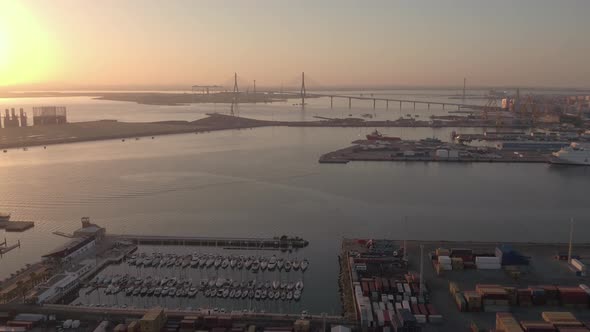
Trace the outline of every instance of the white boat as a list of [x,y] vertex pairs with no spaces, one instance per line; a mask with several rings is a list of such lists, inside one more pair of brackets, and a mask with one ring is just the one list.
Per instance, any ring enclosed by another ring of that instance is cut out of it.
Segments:
[[309,265],[309,261],[306,259],[305,259],[301,262],[301,266],[300,267],[302,271],[306,271],[306,269],[307,269]]
[[290,291],[289,291],[286,296],[287,301],[288,300],[292,300],[293,296],[293,293]]
[[206,267],[210,267],[214,265],[215,261],[216,260],[212,257],[209,257],[206,262]]
[[223,291],[223,297],[225,298],[229,296],[230,292],[228,288],[225,288]]
[[293,270],[298,270],[300,267],[300,261],[296,260],[295,259],[292,263],[292,266]]
[[222,261],[221,266],[224,269],[226,269],[229,265],[230,264],[228,259],[226,258]]
[[281,270],[283,269],[284,265],[284,260],[281,258],[277,260],[276,264],[278,269]]
[[233,270],[236,266],[237,264],[237,260],[238,259],[232,258],[229,263],[230,266]]
[[266,259],[264,259],[260,261],[260,266],[261,270],[266,270],[266,269],[268,265],[268,261],[267,263]]
[[214,264],[213,264],[215,268],[219,268],[222,262],[222,259],[219,257],[218,257],[214,260]]
[[303,290],[304,286],[303,281],[298,281],[295,286],[295,289],[300,290],[300,291]]
[[287,284],[287,290],[294,290],[292,289],[296,286],[291,282]]
[[242,291],[239,289],[237,289],[234,294],[235,299],[236,298],[240,298],[242,295]]
[[256,260],[252,263],[251,270],[254,271],[258,271],[258,270],[260,266],[260,262],[257,260]]
[[224,286],[226,282],[226,280],[222,278],[218,278],[215,284],[215,286],[219,288],[220,287]]
[[284,265],[284,268],[286,272],[289,272],[291,270],[291,266],[292,266],[290,261],[286,261]]
[[261,295],[261,291],[258,289],[257,289],[254,294],[254,298],[256,299],[260,299]]
[[247,258],[245,262],[244,261],[244,266],[246,269],[250,269],[253,263],[253,260],[251,258]]
[[269,260],[268,263],[268,270],[272,271],[273,270],[275,269],[277,262],[276,256],[273,255]]
[[300,299],[301,295],[301,291],[299,290],[295,290],[293,294],[293,298],[297,301]]
[[280,285],[280,282],[278,280],[274,280],[272,283],[273,290],[274,289],[278,289]]
[[563,148],[557,152],[554,152],[550,162],[554,164],[579,165],[590,165],[590,144],[571,143],[570,146]]

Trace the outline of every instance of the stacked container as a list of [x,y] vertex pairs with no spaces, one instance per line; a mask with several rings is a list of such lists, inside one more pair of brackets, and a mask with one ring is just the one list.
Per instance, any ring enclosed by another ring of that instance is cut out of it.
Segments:
[[497,313],[496,316],[496,329],[499,330],[506,332],[523,332],[522,328],[518,322],[511,313]]
[[493,269],[498,270],[496,269],[501,269],[501,258],[496,256],[492,257],[479,256],[475,258],[475,261],[477,269]]
[[585,290],[579,287],[557,287],[560,295],[560,299],[563,305],[567,307],[574,308],[587,308],[589,299],[587,294]]
[[576,319],[570,312],[543,312],[542,315],[543,320],[552,324],[559,329],[561,327],[581,327],[584,325]]
[[556,331],[555,327],[551,324],[543,321],[520,321],[521,325],[525,332],[554,332]]
[[450,256],[438,256],[438,261],[439,265],[442,270],[452,270],[452,261]]

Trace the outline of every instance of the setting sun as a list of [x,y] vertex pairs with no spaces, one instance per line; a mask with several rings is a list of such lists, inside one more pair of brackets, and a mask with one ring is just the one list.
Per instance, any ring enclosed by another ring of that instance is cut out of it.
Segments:
[[41,26],[39,21],[20,3],[11,1],[0,1],[0,86],[34,82],[47,79],[52,67],[53,50],[48,34]]

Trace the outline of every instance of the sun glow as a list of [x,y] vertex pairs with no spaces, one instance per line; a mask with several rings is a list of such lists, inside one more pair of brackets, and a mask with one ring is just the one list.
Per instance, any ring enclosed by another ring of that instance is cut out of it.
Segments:
[[32,83],[47,79],[53,68],[53,58],[54,54],[48,33],[42,29],[39,23],[27,9],[17,1],[0,0],[0,86],[28,83]]

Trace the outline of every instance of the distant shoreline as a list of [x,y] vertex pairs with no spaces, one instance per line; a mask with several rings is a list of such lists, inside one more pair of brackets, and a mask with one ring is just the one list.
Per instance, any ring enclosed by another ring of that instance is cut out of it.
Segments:
[[425,121],[401,119],[394,121],[365,121],[361,119],[333,119],[317,121],[279,121],[259,120],[232,116],[214,113],[205,118],[194,121],[167,121],[144,123],[121,122],[114,120],[106,120],[86,122],[77,122],[57,125],[34,126],[15,128],[5,128],[0,130],[0,146],[1,150],[47,145],[118,139],[130,139],[144,137],[190,133],[201,133],[213,131],[256,128],[261,127],[303,127],[326,128],[366,128],[370,130],[379,127],[408,127],[412,128],[421,127],[457,127],[494,127],[494,123],[488,124],[480,121],[462,120],[447,121],[434,124],[429,121]]
[[[0,93],[0,99],[11,98],[36,98],[59,97],[90,97],[99,100],[103,100],[127,102],[133,102],[139,104],[165,106],[178,106],[203,103],[218,103],[229,104],[235,101],[235,95],[231,92],[219,92],[207,94],[197,93],[174,93],[152,92],[9,92],[7,93]],[[289,93],[248,93],[242,92],[238,94],[237,102],[242,103],[263,103],[284,102],[289,99],[298,98],[298,95]]]

